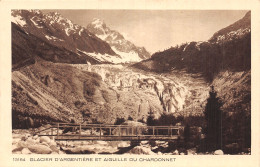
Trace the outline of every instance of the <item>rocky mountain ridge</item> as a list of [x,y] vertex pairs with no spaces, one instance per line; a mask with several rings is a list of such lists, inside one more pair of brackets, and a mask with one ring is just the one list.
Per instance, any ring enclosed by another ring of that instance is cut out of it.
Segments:
[[200,73],[204,75],[205,79],[211,82],[217,74],[221,71],[229,70],[230,71],[243,71],[250,70],[251,66],[251,30],[250,17],[251,15],[249,11],[243,18],[231,25],[227,27],[222,29],[213,35],[208,41],[196,42],[191,42],[173,47],[164,51],[154,53],[151,58],[143,61],[134,65],[134,67],[146,70],[160,72],[168,72],[172,70],[184,70],[189,73]]
[[38,56],[45,60],[53,62],[70,63],[85,64],[89,63],[90,64],[99,64],[100,62],[94,58],[90,56],[83,53],[78,54],[63,47],[59,47],[51,44],[40,38],[31,34],[26,33],[25,31],[18,26],[16,24],[12,23],[12,69],[15,70],[19,69],[21,67],[36,63],[35,62],[35,58],[36,60]]
[[118,31],[112,30],[104,23],[104,21],[95,18],[87,27],[87,29],[101,39],[107,42],[111,47],[114,51],[129,62],[137,62],[146,59],[150,58],[150,53],[143,47],[138,47],[128,40],[121,34]]
[[77,52],[77,50],[81,50],[90,53],[98,53],[103,54],[116,55],[111,49],[107,43],[101,40],[91,33],[87,31],[84,27],[74,24],[69,20],[63,17],[58,13],[52,13],[44,14],[39,10],[12,10],[12,22],[16,24],[23,30],[27,33],[29,33],[58,47],[63,47],[70,51]]
[[224,28],[213,34],[213,36],[208,40],[213,43],[214,42],[218,43],[226,41],[233,40],[238,38],[242,38],[244,35],[248,34],[251,30],[251,11],[248,11],[245,16],[241,19],[237,21],[229,26]]
[[[96,37],[96,34],[91,33],[88,29],[74,23],[70,20],[65,18],[57,12],[53,12],[45,14],[39,10],[12,10],[12,23],[15,24],[23,31],[28,35],[32,35],[38,38],[47,43],[59,48],[69,50],[67,51],[72,52],[74,59],[82,59],[82,57],[91,57],[98,62],[103,63],[124,63],[135,62],[140,61],[151,56],[144,48],[137,47],[128,41],[126,41],[122,35],[115,31],[118,36],[121,36],[123,43],[116,45],[111,45],[111,40],[106,40]],[[76,60],[77,64],[78,63],[86,63],[85,61],[81,61]],[[75,60],[71,60],[72,64]],[[124,49],[118,49],[119,47]]]

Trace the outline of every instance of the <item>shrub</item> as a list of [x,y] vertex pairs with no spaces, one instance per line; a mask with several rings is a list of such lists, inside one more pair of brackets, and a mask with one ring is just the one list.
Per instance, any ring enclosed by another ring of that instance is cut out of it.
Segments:
[[119,125],[125,122],[125,119],[123,118],[117,118],[114,124],[115,125]]
[[129,114],[128,119],[128,120],[133,121],[133,119]]
[[172,125],[174,126],[176,123],[176,119],[174,115],[172,114],[163,113],[158,119],[156,122],[156,125],[164,126],[165,124],[165,126]]

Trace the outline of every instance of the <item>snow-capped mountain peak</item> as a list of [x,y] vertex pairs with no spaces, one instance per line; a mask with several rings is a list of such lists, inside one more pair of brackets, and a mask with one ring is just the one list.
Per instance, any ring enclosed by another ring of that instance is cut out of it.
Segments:
[[99,38],[107,42],[111,47],[114,51],[114,52],[118,54],[122,57],[127,57],[127,60],[131,60],[131,62],[137,62],[144,59],[150,58],[150,53],[146,51],[147,50],[143,47],[138,47],[136,46],[131,42],[125,39],[124,36],[117,31],[116,30],[112,30],[108,27],[107,26],[103,20],[95,18],[87,27],[88,31],[94,34]]
[[[64,17],[57,12],[45,13],[39,10],[12,10],[12,22],[17,25],[27,34],[31,34],[54,46],[65,49],[74,53],[80,57],[80,61],[85,55],[91,57],[100,63],[104,62],[115,63],[123,63],[138,62],[150,57],[150,55],[145,49],[141,47],[137,47],[131,42],[126,40],[123,35],[116,31],[111,29],[106,26],[105,22],[100,19],[93,19],[92,23],[86,28],[79,25],[75,24],[70,20]],[[78,57],[77,60],[73,61],[78,63]],[[86,63],[85,60],[81,62]],[[55,57],[55,53],[53,56]]]
[[98,37],[103,40],[104,40],[108,37],[108,33],[111,31],[101,19],[94,18],[92,22],[87,27],[88,30],[93,33]]
[[94,18],[92,22],[90,23],[96,27],[94,28],[106,28],[106,23],[105,25],[104,21],[100,20],[101,19]]
[[[80,50],[84,51],[86,53],[94,53],[102,55],[118,56],[116,54],[107,43],[101,40],[91,33],[85,28],[79,25],[75,24],[70,20],[64,17],[60,14],[56,12],[49,13],[45,14],[38,10],[12,10],[12,22],[20,27],[25,33],[30,34],[46,42],[59,48],[64,48],[70,52],[74,52],[76,56],[78,55],[77,51]],[[77,57],[74,58],[77,59],[72,62],[79,62]],[[83,56],[88,56],[93,57],[88,54],[84,54]],[[54,58],[56,53],[53,53]],[[86,63],[85,60],[81,62]],[[83,57],[80,54],[79,57]]]

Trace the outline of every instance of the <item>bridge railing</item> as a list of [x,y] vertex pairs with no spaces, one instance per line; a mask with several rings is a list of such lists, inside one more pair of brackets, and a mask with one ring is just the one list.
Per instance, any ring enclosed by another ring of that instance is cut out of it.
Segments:
[[182,126],[147,126],[115,125],[93,124],[86,124],[64,123],[52,123],[50,127],[41,130],[34,133],[39,135],[40,136],[55,136],[57,140],[58,139],[65,138],[74,138],[72,137],[79,139],[90,138],[97,139],[112,137],[117,137],[121,138],[130,137],[144,137],[142,138],[148,137],[146,138],[153,137],[177,137],[181,135],[180,131],[183,131],[184,127]]

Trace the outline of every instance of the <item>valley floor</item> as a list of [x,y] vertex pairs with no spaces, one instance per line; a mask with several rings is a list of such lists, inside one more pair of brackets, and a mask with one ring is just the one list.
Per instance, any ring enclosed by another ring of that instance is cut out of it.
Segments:
[[[32,135],[33,130],[39,130],[40,128],[36,129],[31,129],[27,130],[17,129],[13,130],[12,135],[13,138],[12,143],[12,153],[15,154],[121,154],[156,155],[223,155],[223,150],[217,150],[214,152],[197,152],[196,148],[192,148],[188,149],[180,148],[172,149],[169,142],[161,141],[143,141],[139,143],[134,144],[129,141],[55,141],[52,137]],[[238,154],[246,155],[250,153],[245,153],[242,152]],[[174,147],[178,147],[176,143]]]

